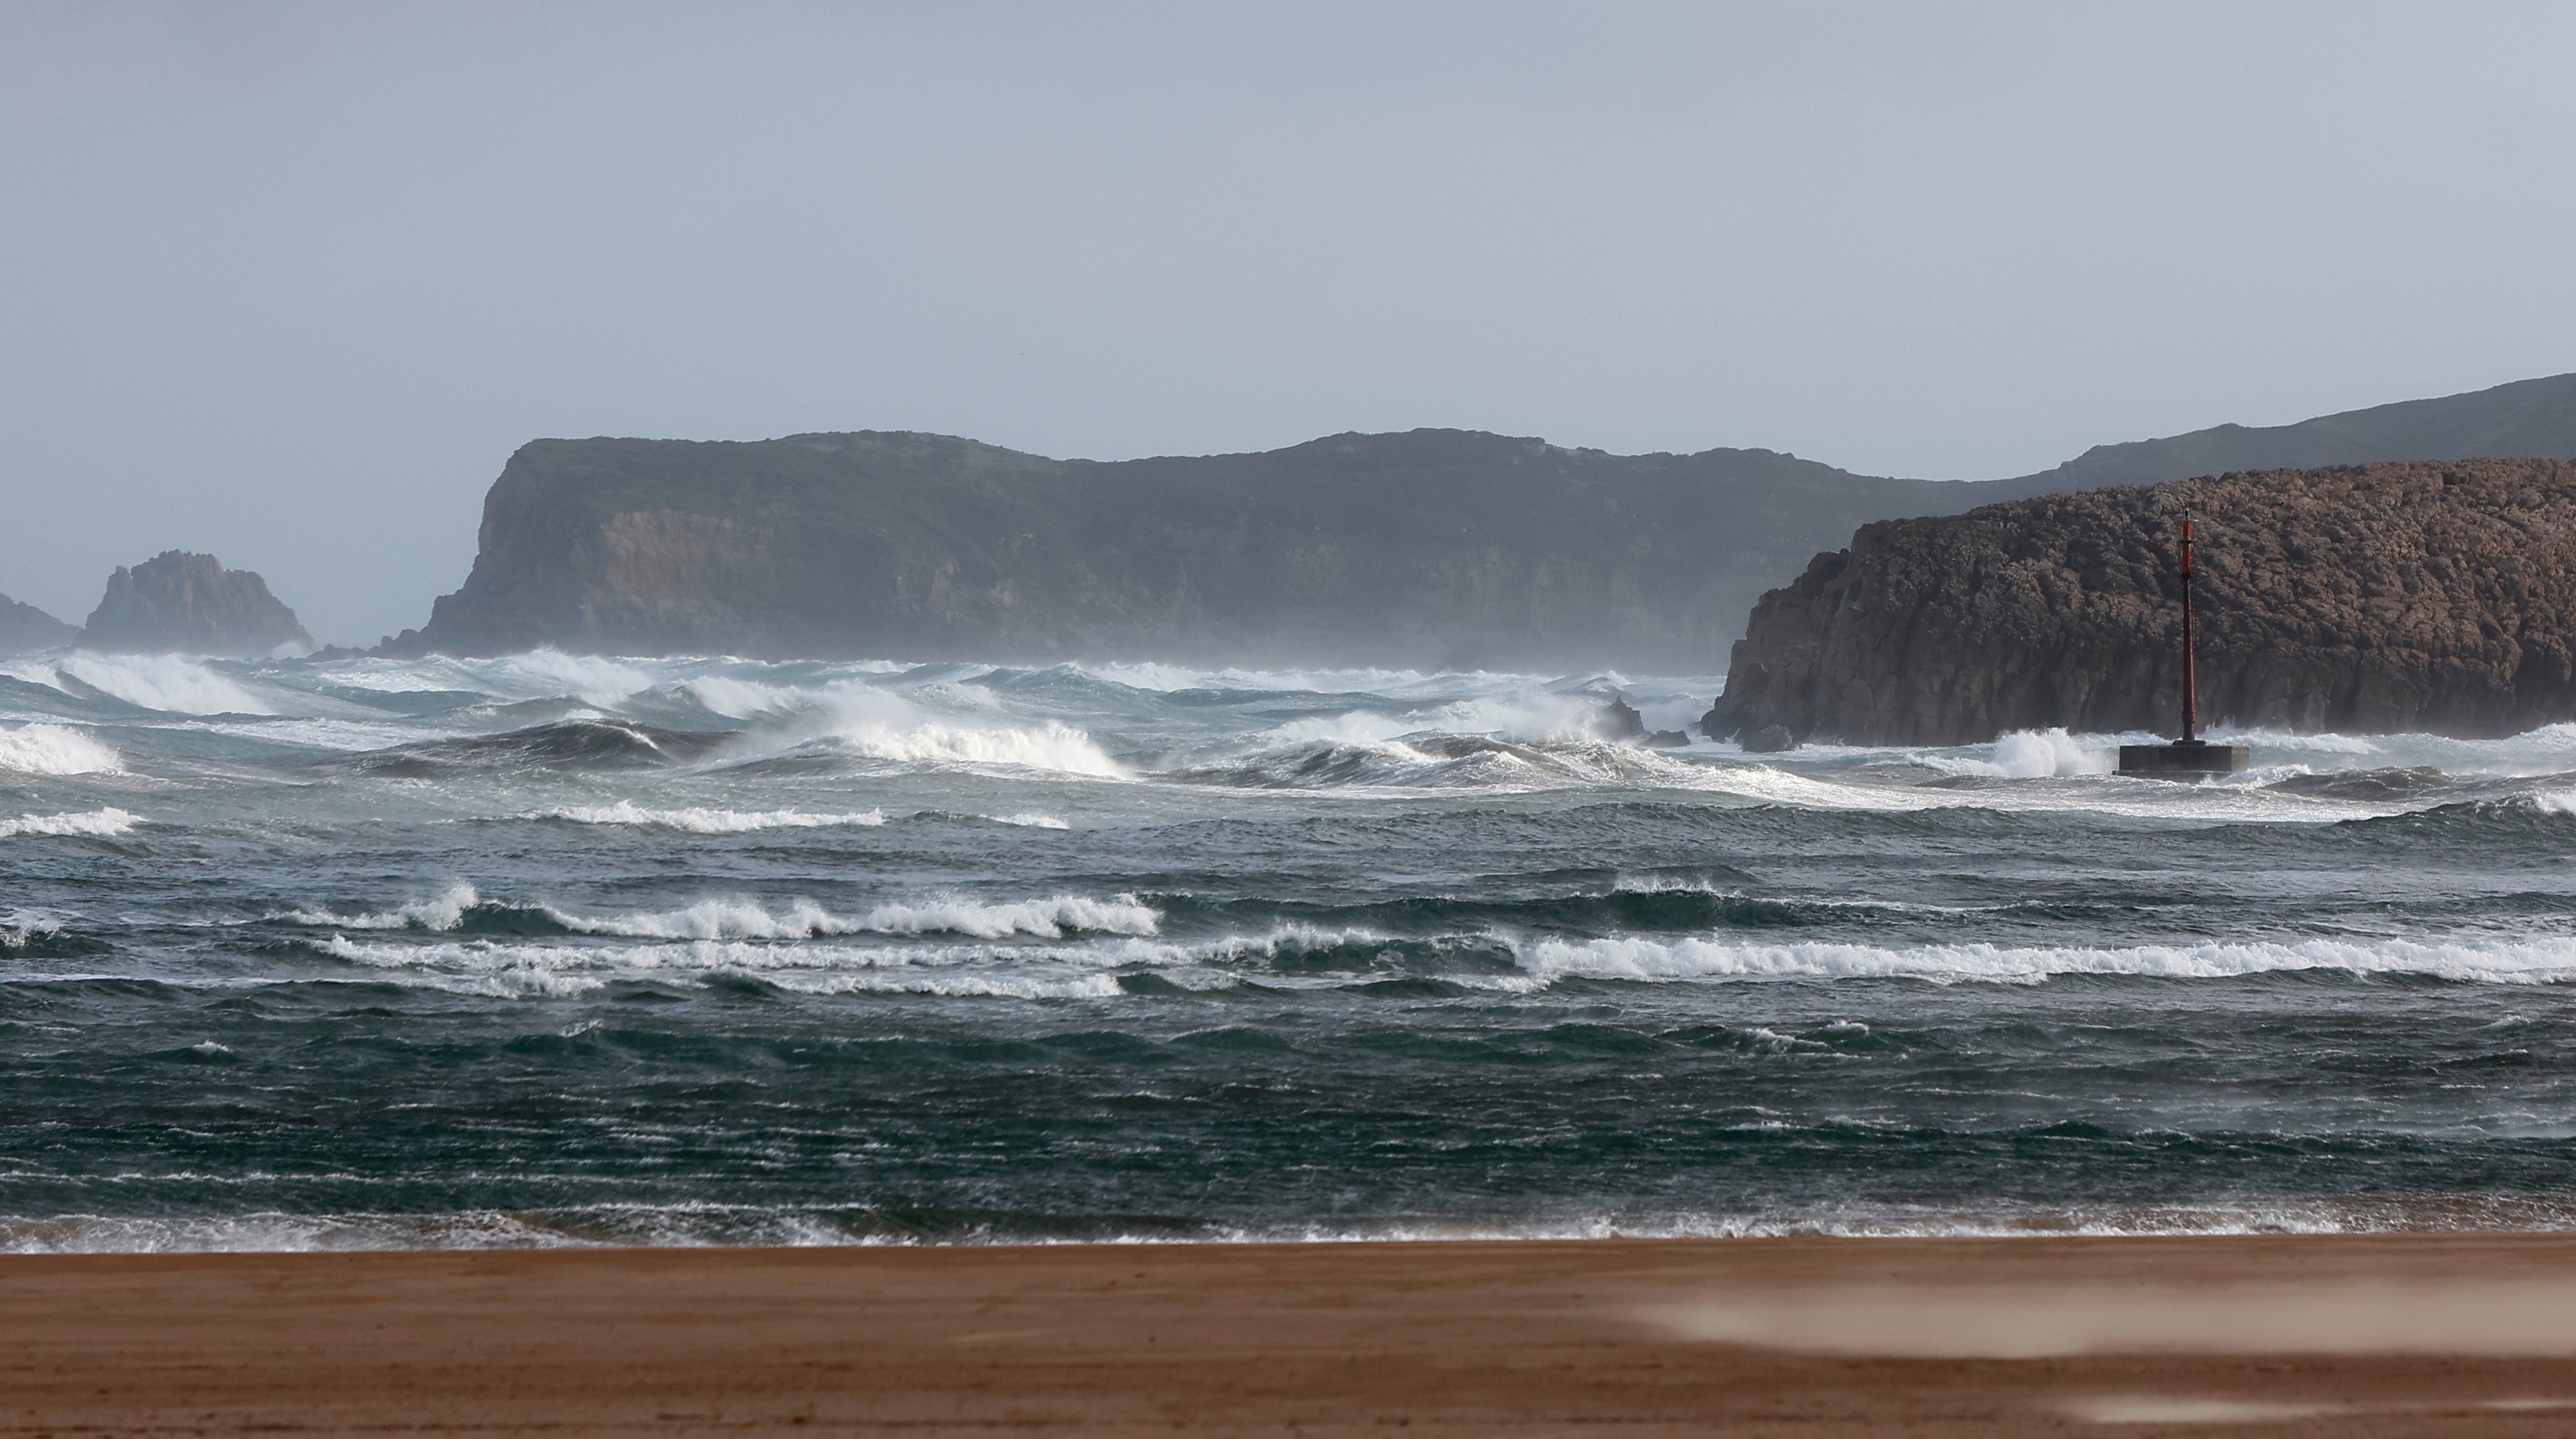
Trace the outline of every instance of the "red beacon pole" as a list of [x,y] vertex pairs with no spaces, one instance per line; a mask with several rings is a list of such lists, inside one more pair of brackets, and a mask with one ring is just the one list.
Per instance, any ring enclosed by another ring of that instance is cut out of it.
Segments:
[[2181,558],[2183,644],[2182,727],[2180,743],[2190,745],[2202,743],[2197,739],[2196,670],[2192,589],[2193,565],[2193,522],[2187,512],[2182,522],[2180,554]]
[[2122,775],[2192,780],[2206,774],[2239,772],[2247,767],[2250,751],[2243,745],[2211,745],[2198,738],[2195,616],[2193,602],[2194,536],[2192,519],[2186,514],[2181,523],[2180,558],[2182,589],[2182,692],[2181,737],[2177,743],[2120,746],[2118,772]]

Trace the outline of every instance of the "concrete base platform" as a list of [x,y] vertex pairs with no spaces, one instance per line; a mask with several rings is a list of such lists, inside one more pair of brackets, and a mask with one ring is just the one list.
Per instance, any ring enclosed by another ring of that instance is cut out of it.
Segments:
[[2119,747],[2118,773],[2125,776],[2194,779],[2202,775],[2240,772],[2248,767],[2249,751],[2245,746],[2211,744],[2197,741],[2159,745],[2131,745]]

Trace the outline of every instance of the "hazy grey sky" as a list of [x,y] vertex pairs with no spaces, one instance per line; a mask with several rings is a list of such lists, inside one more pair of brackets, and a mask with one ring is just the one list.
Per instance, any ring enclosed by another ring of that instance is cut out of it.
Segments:
[[0,42],[0,590],[81,620],[111,567],[176,545],[262,571],[322,639],[373,642],[463,579],[485,486],[526,438],[604,434],[733,439],[857,427],[955,432],[1051,455],[1108,458],[1272,447],[1331,432],[1453,424],[1624,451],[1765,445],[1865,471],[1968,479],[2034,471],[2099,442],[2308,415],[2576,368],[2576,5],[1574,5],[472,5],[4,3]]

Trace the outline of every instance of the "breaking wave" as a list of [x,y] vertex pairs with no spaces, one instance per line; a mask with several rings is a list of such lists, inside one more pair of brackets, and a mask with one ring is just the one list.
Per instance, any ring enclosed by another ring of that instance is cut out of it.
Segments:
[[839,756],[856,759],[942,766],[1002,766],[1118,780],[1128,777],[1127,768],[1108,755],[1087,732],[1053,719],[1034,727],[976,728],[929,721],[907,728],[871,722],[858,724],[801,742],[792,752],[805,757]]
[[123,768],[116,750],[77,730],[49,723],[30,723],[9,729],[0,729],[0,769],[31,775],[54,776],[119,772]]
[[201,662],[174,655],[125,655],[75,654],[52,662],[59,674],[97,691],[144,709],[196,715],[274,713],[272,706]]
[[1128,895],[1105,900],[1066,895],[1019,901],[989,901],[953,896],[879,905],[862,914],[842,916],[801,900],[776,911],[748,899],[706,899],[678,909],[600,916],[575,914],[547,905],[515,905],[484,900],[472,885],[459,882],[432,897],[381,911],[346,914],[311,909],[291,911],[276,918],[311,926],[353,930],[534,932],[665,940],[789,940],[863,934],[898,935],[948,933],[987,938],[1022,935],[1053,939],[1072,933],[1151,935],[1158,931],[1161,913]]
[[1883,978],[2030,983],[2073,974],[2186,979],[2221,979],[2280,972],[2331,970],[2370,975],[2406,974],[2491,983],[2548,983],[2576,979],[2576,936],[2517,939],[2327,940],[2144,945],[2113,948],[1963,944],[1892,947],[1834,943],[1760,944],[1693,938],[1657,940],[1627,937],[1536,941],[1519,948],[1520,964],[1546,981],[1572,977],[1644,981]]
[[111,807],[87,812],[24,816],[16,819],[0,820],[0,838],[27,836],[59,836],[113,837],[125,834],[139,822],[139,817],[121,809]]
[[1601,785],[1628,787],[1705,787],[1711,771],[1649,751],[1598,741],[1523,742],[1468,734],[1413,734],[1400,739],[1360,741],[1314,740],[1258,750],[1243,757],[1174,771],[1165,777],[1186,782],[1254,788],[1322,790],[1360,788],[1510,792]]

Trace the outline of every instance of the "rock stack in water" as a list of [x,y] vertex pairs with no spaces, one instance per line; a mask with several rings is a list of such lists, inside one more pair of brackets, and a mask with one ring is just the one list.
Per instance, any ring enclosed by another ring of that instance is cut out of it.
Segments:
[[1948,517],[1867,524],[1846,550],[1818,556],[1796,582],[1762,597],[1730,662],[1727,691],[1701,723],[1713,739],[1777,731],[1798,740],[1937,745],[1983,742],[2010,730],[2165,731],[2179,709],[2182,675],[2177,530],[2187,508],[2206,522],[2197,558],[2199,713],[2209,723],[2360,733],[2427,731],[2466,737],[2499,736],[2576,718],[2576,464],[2543,460],[2466,460],[2255,473],[2035,498]]
[[79,642],[83,648],[132,653],[173,652],[219,656],[264,657],[286,647],[310,650],[314,643],[291,609],[276,599],[258,573],[226,569],[214,556],[172,550],[134,567],[119,567],[110,578],[100,604],[89,617]]

